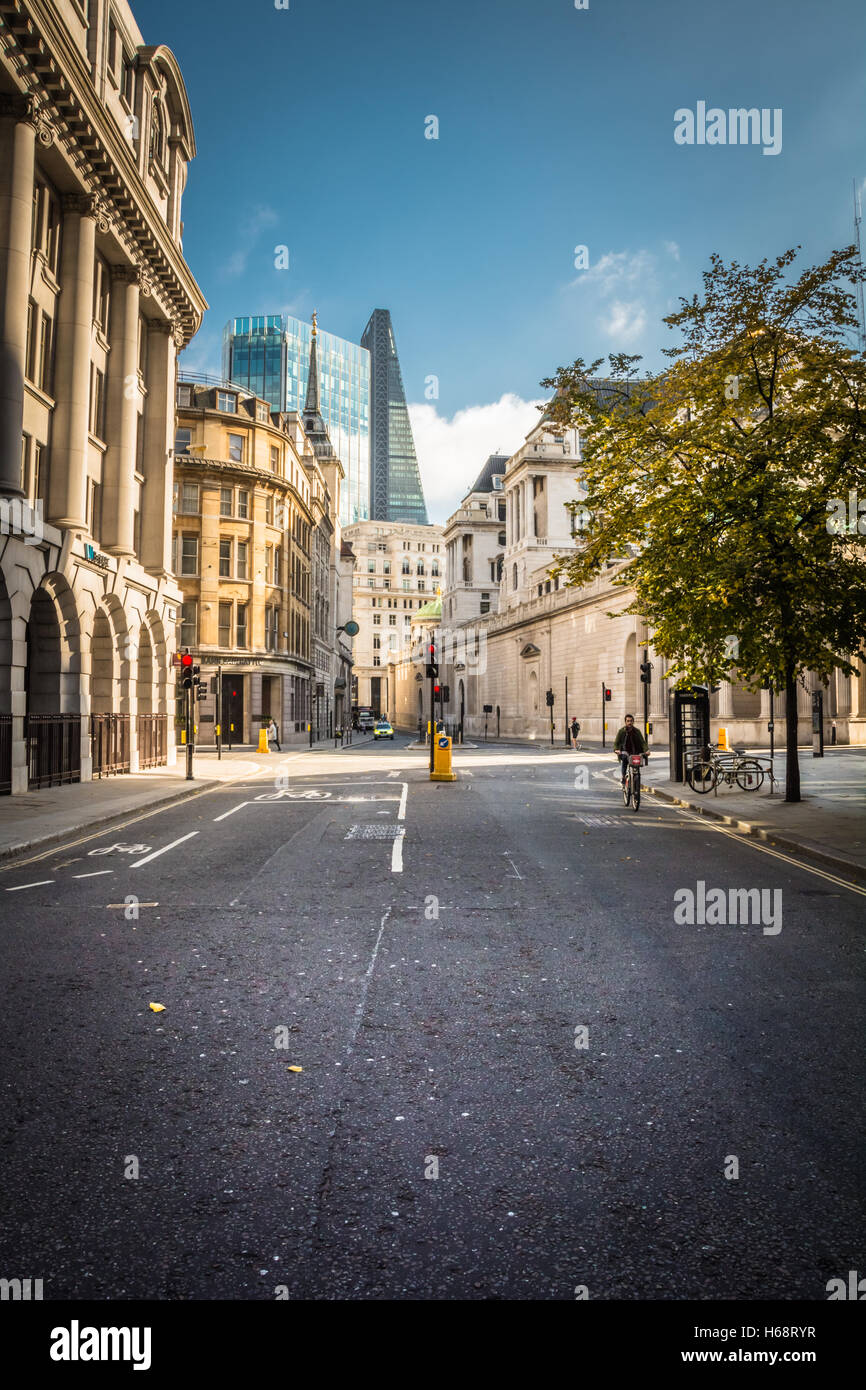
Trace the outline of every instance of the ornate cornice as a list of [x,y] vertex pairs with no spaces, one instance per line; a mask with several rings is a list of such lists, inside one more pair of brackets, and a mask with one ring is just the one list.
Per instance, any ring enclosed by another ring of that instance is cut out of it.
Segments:
[[47,103],[40,97],[32,93],[23,94],[0,94],[0,117],[7,117],[32,126],[36,133],[36,137],[43,146],[48,147],[53,144],[55,133],[55,124],[47,113]]

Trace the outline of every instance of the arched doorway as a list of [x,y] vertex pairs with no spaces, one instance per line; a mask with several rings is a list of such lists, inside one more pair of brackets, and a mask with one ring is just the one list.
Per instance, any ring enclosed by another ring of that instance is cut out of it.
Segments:
[[[38,788],[81,781],[81,730],[79,672],[74,669],[81,655],[69,645],[69,629],[74,626],[77,637],[77,625],[66,620],[61,627],[60,599],[44,584],[33,592],[26,628],[26,661],[24,674],[26,755],[29,787]],[[73,600],[68,591],[63,596],[69,604]]]

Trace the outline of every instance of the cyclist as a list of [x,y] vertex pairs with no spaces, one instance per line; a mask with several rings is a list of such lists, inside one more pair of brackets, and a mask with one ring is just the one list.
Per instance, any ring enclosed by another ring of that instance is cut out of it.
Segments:
[[625,785],[627,772],[629,755],[641,753],[648,759],[649,754],[648,745],[641,731],[635,726],[633,714],[626,714],[624,724],[617,733],[614,744],[614,750],[621,763],[622,773],[622,784]]

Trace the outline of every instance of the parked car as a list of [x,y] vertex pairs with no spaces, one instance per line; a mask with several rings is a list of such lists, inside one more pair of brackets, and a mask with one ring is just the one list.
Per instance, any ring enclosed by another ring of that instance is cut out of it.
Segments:
[[374,733],[374,739],[381,738],[387,738],[394,739],[394,729],[388,720],[384,719],[380,719],[376,721],[373,731]]

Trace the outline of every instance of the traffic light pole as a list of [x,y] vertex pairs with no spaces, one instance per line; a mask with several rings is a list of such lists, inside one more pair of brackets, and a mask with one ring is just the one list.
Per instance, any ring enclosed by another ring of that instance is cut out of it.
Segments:
[[[648,743],[649,733],[649,721],[648,717],[649,709],[649,680],[645,679],[643,683],[643,711],[644,737]],[[650,671],[648,660],[648,647],[644,647],[644,662],[646,669],[646,675],[648,678]]]
[[217,754],[218,760],[221,759],[221,731],[222,699],[222,676],[221,663],[218,663],[217,672],[216,713],[216,736]]
[[602,683],[602,748],[606,748],[606,686],[604,680]]
[[193,688],[185,689],[186,705],[186,780],[193,780],[193,756],[192,735],[193,721],[192,716]]

